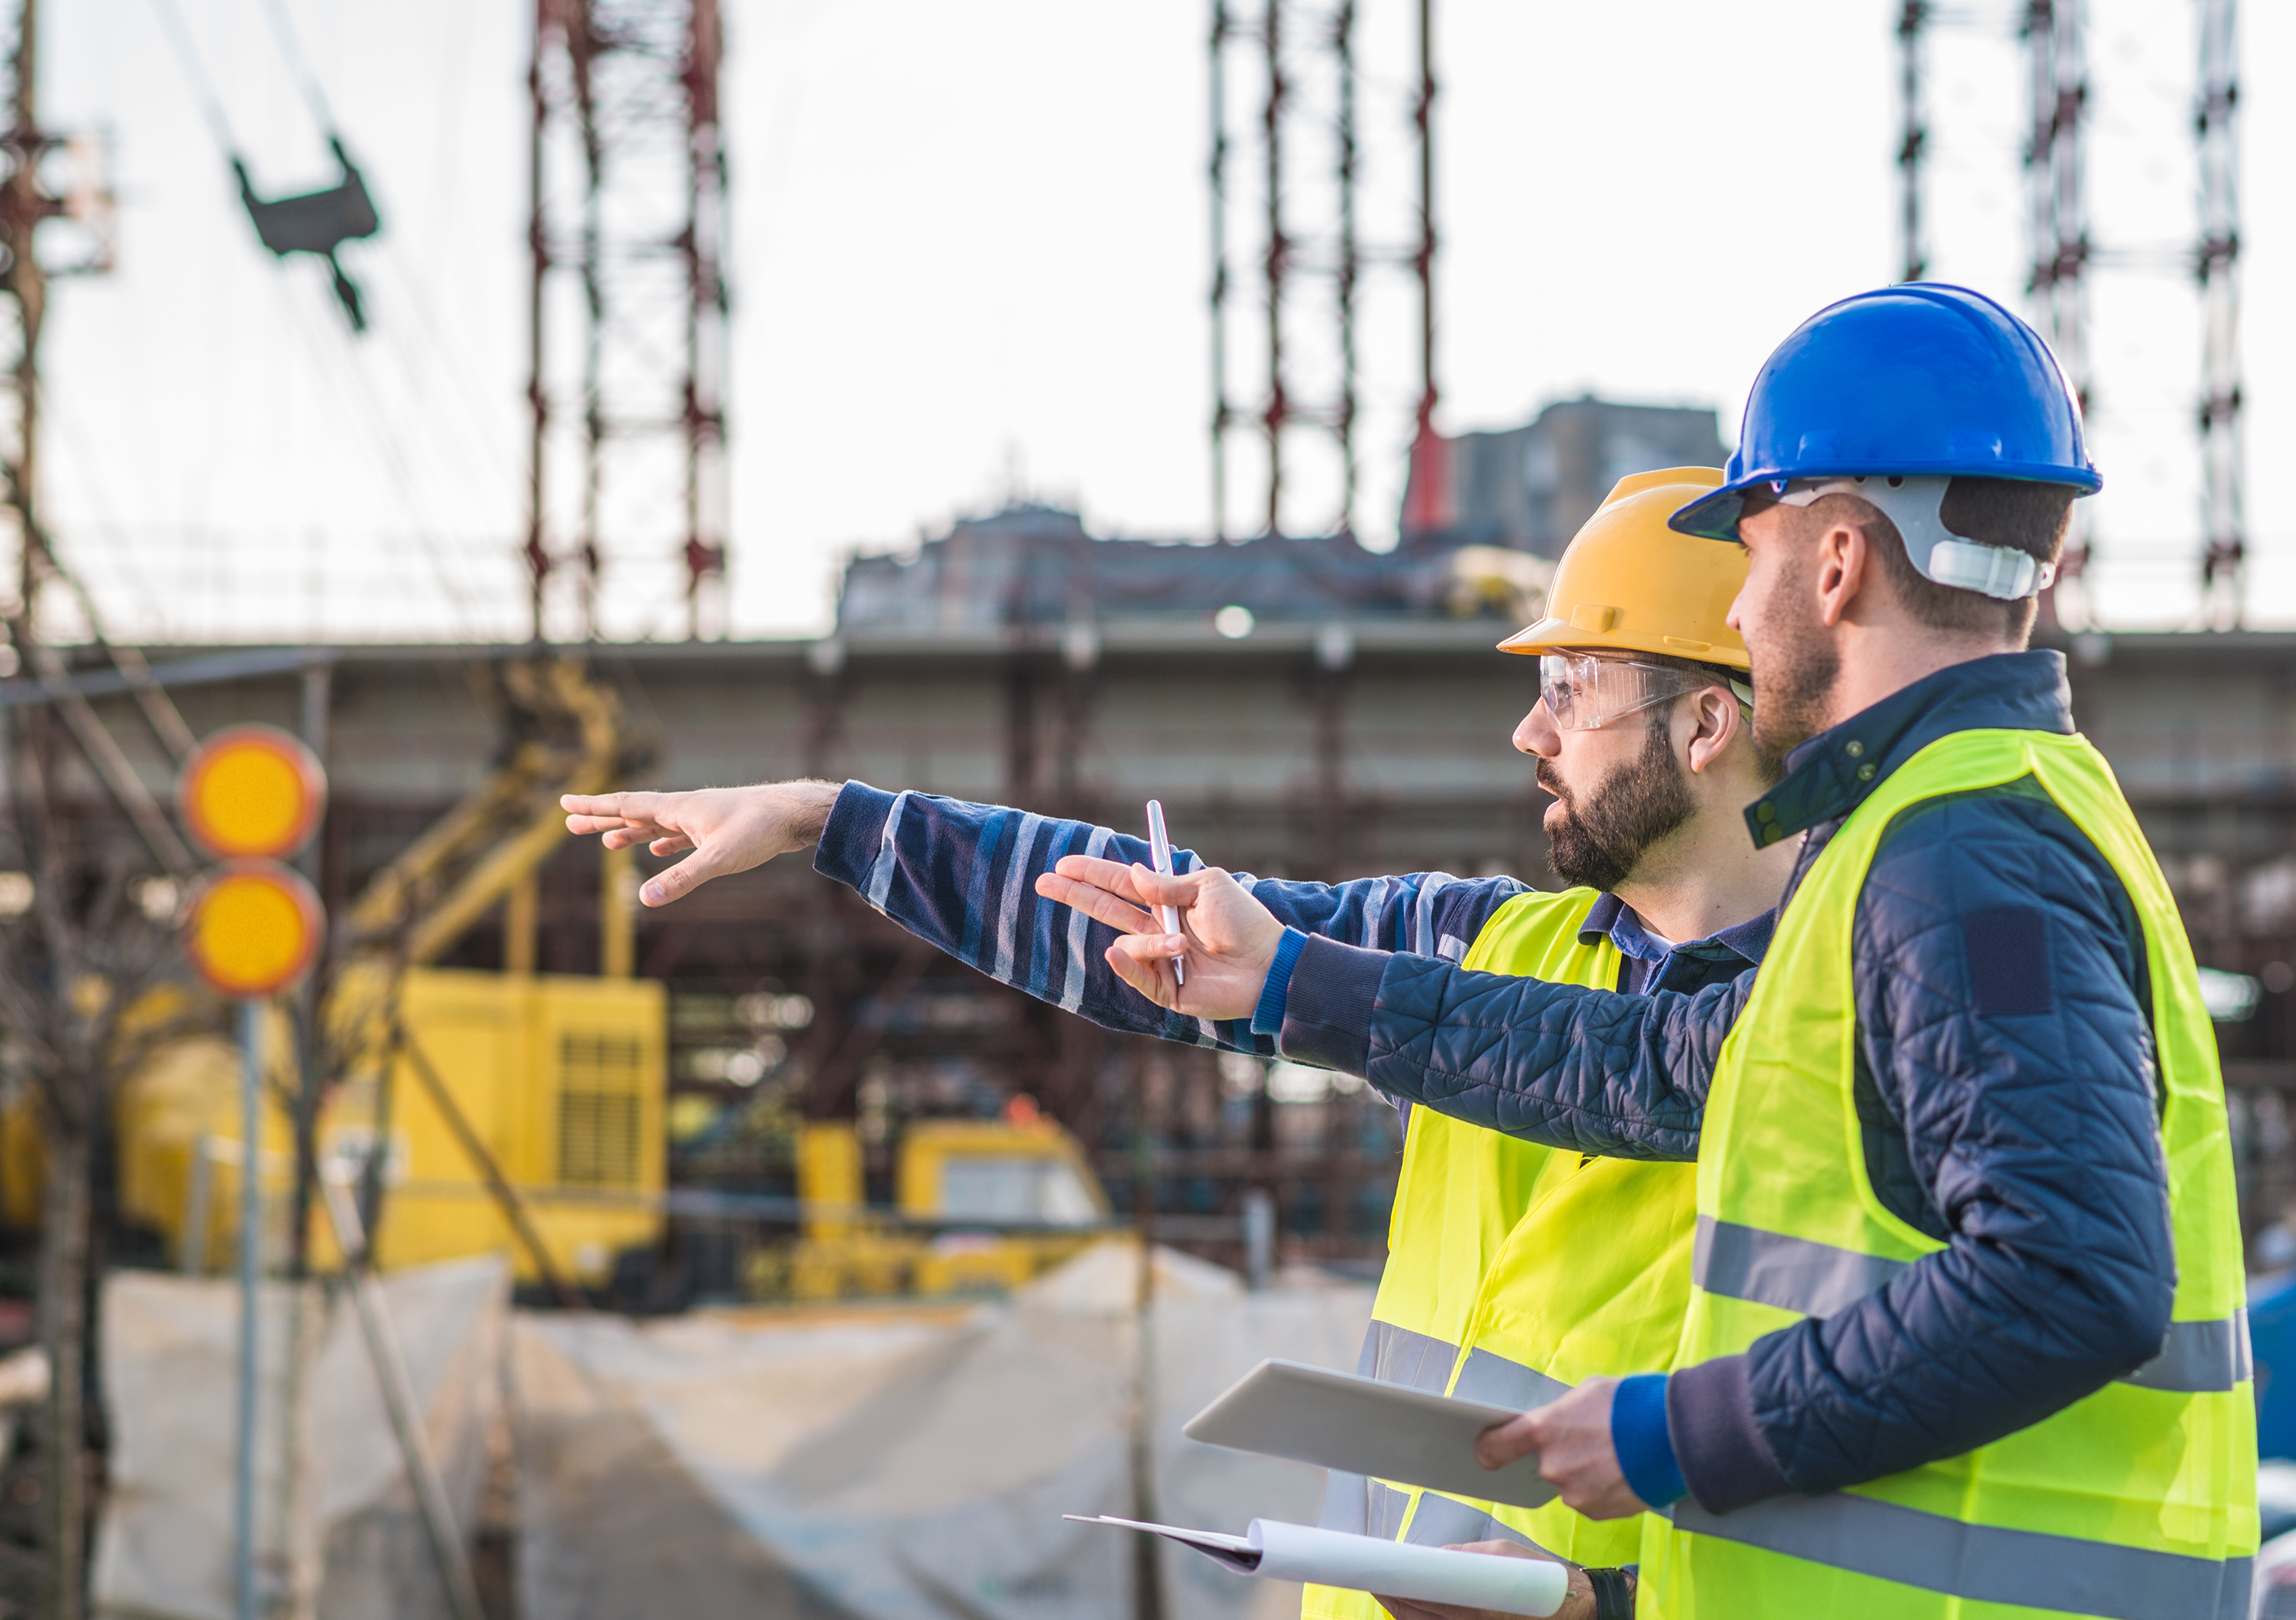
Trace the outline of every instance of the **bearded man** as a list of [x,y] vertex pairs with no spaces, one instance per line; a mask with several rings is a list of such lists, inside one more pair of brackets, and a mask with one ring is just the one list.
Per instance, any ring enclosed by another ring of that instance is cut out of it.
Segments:
[[[1539,696],[1512,736],[1554,799],[1545,814],[1552,867],[1572,888],[1541,893],[1507,876],[1464,880],[1439,871],[1320,884],[1237,878],[1299,937],[1312,936],[1608,990],[1687,992],[1729,982],[1761,958],[1792,855],[1748,843],[1738,810],[1776,780],[1777,765],[1750,737],[1745,646],[1725,616],[1745,576],[1742,552],[1669,530],[1669,513],[1721,484],[1718,470],[1685,467],[1624,479],[1563,554],[1544,618],[1502,645],[1540,659]],[[1669,1365],[1688,1298],[1695,1195],[1689,1166],[1593,1158],[1527,1143],[1421,1109],[1411,1109],[1385,1270],[1359,1370],[1390,1380],[1522,1407],[1585,1379]],[[1125,986],[1107,959],[1114,940],[1153,925],[1123,898],[1147,846],[1104,828],[865,785],[793,782],[735,789],[567,798],[570,830],[687,858],[643,886],[645,904],[665,905],[709,879],[810,847],[818,870],[851,885],[890,918],[981,971],[1119,1030],[1272,1056],[1274,1026],[1244,1018],[1206,1023],[1162,1012]],[[1608,1620],[1630,1614],[1636,1525],[1597,1522],[1559,1502],[1532,1511],[1338,1475],[1328,1485],[1323,1523],[1383,1537],[1556,1557],[1575,1566],[1564,1620]],[[1380,1608],[1368,1593],[1309,1587],[1308,1620],[1368,1620]],[[1455,1611],[1390,1601],[1398,1615],[1442,1617]],[[1058,902],[1095,907],[1090,922]],[[1202,866],[1181,850],[1177,871]]]

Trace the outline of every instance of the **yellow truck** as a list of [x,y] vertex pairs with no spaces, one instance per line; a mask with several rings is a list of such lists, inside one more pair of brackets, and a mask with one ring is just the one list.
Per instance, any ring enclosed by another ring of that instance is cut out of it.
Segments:
[[863,1153],[857,1128],[849,1122],[815,1122],[801,1128],[798,1144],[798,1187],[803,1212],[802,1233],[788,1256],[786,1291],[799,1300],[911,1293],[935,1296],[1004,1291],[1079,1252],[1111,1218],[1108,1200],[1076,1140],[1056,1124],[1023,1109],[1003,1120],[924,1119],[910,1122],[897,1141],[894,1208],[873,1209],[864,1202]]

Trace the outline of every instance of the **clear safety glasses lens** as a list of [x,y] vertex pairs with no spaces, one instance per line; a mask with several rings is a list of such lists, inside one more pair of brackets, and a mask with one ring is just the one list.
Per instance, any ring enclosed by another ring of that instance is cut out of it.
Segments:
[[1554,724],[1561,730],[1593,730],[1676,697],[1716,683],[1712,679],[1660,667],[1628,661],[1561,654],[1546,654],[1541,656],[1541,694]]

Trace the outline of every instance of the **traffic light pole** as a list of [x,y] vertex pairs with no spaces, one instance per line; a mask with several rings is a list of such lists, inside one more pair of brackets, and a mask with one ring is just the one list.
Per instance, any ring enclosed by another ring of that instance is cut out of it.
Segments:
[[239,1001],[242,1060],[242,1133],[239,1263],[241,1297],[237,1430],[234,1507],[235,1615],[238,1620],[258,1620],[260,1609],[256,1585],[256,1452],[258,1420],[261,1203],[260,1128],[265,1002],[250,997]]

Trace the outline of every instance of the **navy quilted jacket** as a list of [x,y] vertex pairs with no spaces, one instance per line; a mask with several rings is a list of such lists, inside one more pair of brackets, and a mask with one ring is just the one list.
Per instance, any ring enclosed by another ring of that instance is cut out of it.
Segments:
[[[1821,1493],[1959,1453],[2038,1420],[2138,1367],[2163,1346],[2176,1280],[2142,940],[2128,898],[2097,850],[2028,783],[1926,802],[1901,816],[1878,851],[1854,913],[1852,962],[1859,1033],[1856,1083],[1866,1163],[1877,1193],[1896,1214],[1948,1245],[1841,1313],[1768,1334],[1745,1353],[1677,1370],[1667,1387],[1666,1429],[1692,1494],[1715,1512],[1790,1491]],[[1713,1063],[1753,976],[1691,994],[1600,994],[1312,939],[1295,967],[1279,1043],[1283,1053],[1364,1075],[1382,1091],[1474,1123],[1582,1151],[1654,1158],[1693,1158]],[[2028,651],[1982,659],[1936,673],[1802,745],[1753,826],[1806,835],[1793,884],[1860,798],[1929,741],[1965,728],[2072,731],[2061,657]]]

